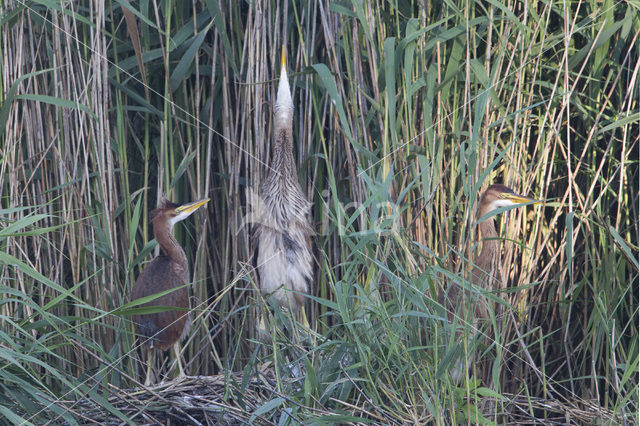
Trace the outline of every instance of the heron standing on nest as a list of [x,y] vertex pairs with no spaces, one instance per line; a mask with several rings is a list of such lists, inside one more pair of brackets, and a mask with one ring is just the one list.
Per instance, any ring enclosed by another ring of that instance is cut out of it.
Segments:
[[151,212],[152,221],[155,238],[161,249],[162,253],[146,266],[135,282],[131,295],[132,301],[179,287],[178,289],[141,305],[141,307],[156,306],[181,308],[183,310],[173,310],[133,316],[136,332],[148,346],[149,353],[145,385],[151,384],[151,373],[155,353],[153,349],[164,351],[173,346],[179,371],[179,376],[185,376],[180,357],[179,342],[188,334],[191,324],[188,288],[184,286],[190,282],[189,269],[185,252],[173,236],[173,227],[176,223],[185,219],[199,208],[207,203],[209,198],[182,205],[175,204],[163,198],[156,209]]
[[305,298],[303,294],[309,293],[309,284],[312,278],[311,238],[313,231],[308,219],[311,204],[304,195],[298,182],[296,166],[293,155],[293,132],[292,128],[293,112],[292,98],[286,70],[284,46],[283,47],[280,78],[275,107],[275,127],[271,161],[266,178],[259,186],[260,205],[259,222],[255,230],[254,240],[258,247],[257,266],[259,273],[259,285],[262,293],[273,297],[281,307],[289,307],[296,313],[304,304]]
[[[493,217],[489,217],[478,223],[479,239],[482,244],[482,249],[479,253],[475,252],[472,258],[471,283],[475,286],[487,291],[502,287],[503,283],[501,270],[502,264],[500,249],[500,244]],[[488,319],[492,304],[482,297],[475,297],[470,299],[468,291],[463,291],[457,284],[452,283],[446,293],[446,301],[444,291],[440,296],[440,303],[446,307],[449,320],[453,322],[458,307],[471,306],[475,307],[470,313],[470,319],[475,331],[479,319]],[[493,184],[481,195],[477,216],[479,220],[501,207],[512,206],[525,203],[540,203],[540,201],[518,194],[503,184]],[[460,373],[457,366],[454,372],[454,377]]]

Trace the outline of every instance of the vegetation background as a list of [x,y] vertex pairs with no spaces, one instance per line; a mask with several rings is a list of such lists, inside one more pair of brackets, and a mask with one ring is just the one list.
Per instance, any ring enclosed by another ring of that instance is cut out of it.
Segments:
[[[638,1],[395,0],[303,1],[5,0],[0,7],[0,186],[0,293],[0,416],[12,423],[131,421],[181,414],[160,400],[145,400],[132,413],[130,400],[144,373],[143,355],[132,334],[128,293],[138,273],[155,251],[148,214],[162,192],[178,203],[211,196],[209,207],[175,229],[192,265],[191,295],[196,321],[184,349],[188,375],[222,375],[222,393],[200,412],[234,414],[238,419],[289,424],[311,419],[336,423],[360,418],[382,423],[516,421],[552,422],[554,405],[563,408],[562,421],[636,422],[638,409],[638,183],[640,18]],[[295,100],[294,144],[301,185],[313,204],[317,268],[307,313],[312,332],[280,328],[287,318],[268,318],[274,337],[268,344],[255,339],[258,299],[249,254],[248,204],[268,161],[274,98],[283,43]],[[464,285],[473,246],[478,192],[497,181],[548,203],[507,212],[500,221],[507,288],[488,296],[503,300],[505,313],[482,330],[495,342],[487,346],[468,324],[456,324],[470,339],[455,339],[436,294],[451,281]],[[452,381],[450,371],[475,352],[476,360],[460,384]],[[492,411],[486,409],[486,400],[499,401]]]

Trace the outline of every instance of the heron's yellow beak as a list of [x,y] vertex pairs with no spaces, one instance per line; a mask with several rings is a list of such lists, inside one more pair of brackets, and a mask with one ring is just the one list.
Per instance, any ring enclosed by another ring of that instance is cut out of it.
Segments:
[[208,198],[204,199],[190,203],[185,204],[180,206],[176,208],[176,213],[184,213],[182,212],[190,213],[209,202],[211,200]]
[[286,72],[286,55],[285,46],[283,43],[282,47],[281,66],[281,73],[284,72]]
[[521,195],[513,193],[514,194],[504,194],[503,198],[504,198],[516,204],[519,204],[533,202],[533,204],[538,204],[542,203],[542,201]]

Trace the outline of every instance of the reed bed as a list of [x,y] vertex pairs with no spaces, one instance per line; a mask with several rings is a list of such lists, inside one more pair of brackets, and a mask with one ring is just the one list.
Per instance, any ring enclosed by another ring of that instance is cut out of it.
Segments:
[[[190,414],[213,400],[225,417],[178,417],[182,422],[248,422],[290,424],[308,421],[398,423],[564,422],[557,414],[565,409],[567,422],[636,423],[638,408],[638,182],[640,21],[636,3],[609,0],[520,2],[351,0],[342,2],[126,1],[84,0],[64,2],[9,0],[0,4],[0,187],[0,292],[0,417],[13,424],[169,421],[158,412]],[[258,294],[250,244],[251,204],[269,162],[274,98],[282,45],[286,48],[294,100],[294,146],[300,182],[314,208],[316,272],[306,311],[309,329],[279,310],[265,316],[274,338],[261,341],[256,330],[257,312],[270,312]],[[175,229],[191,264],[194,325],[182,351],[191,381],[173,382],[166,361],[159,367],[166,387],[142,390],[145,356],[134,336],[128,294],[139,271],[157,250],[148,215],[162,193],[178,203],[210,196],[209,207]],[[497,181],[546,203],[507,212],[499,220],[506,287],[489,294],[503,301],[501,312],[483,331],[491,340],[490,346],[467,324],[459,324],[471,338],[457,342],[436,295],[451,282],[464,284],[474,246],[478,192]],[[450,378],[457,361],[470,357],[476,360],[460,383]]]

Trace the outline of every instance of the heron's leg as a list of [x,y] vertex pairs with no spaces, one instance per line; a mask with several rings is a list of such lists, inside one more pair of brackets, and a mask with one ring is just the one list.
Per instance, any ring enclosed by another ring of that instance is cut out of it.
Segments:
[[305,329],[310,329],[310,325],[307,318],[304,304],[299,311],[298,314],[298,321],[302,324]]
[[256,335],[258,339],[264,343],[268,343],[272,341],[271,331],[267,322],[266,317],[268,314],[268,308],[261,306],[257,308],[257,316]]
[[151,385],[152,381],[152,371],[155,360],[155,351],[153,348],[149,347],[147,349],[147,371],[145,380],[144,385],[147,386]]
[[181,356],[180,343],[176,342],[173,347],[174,352],[176,359],[178,370],[178,374],[177,378],[181,378],[186,376],[183,368],[181,360]]
[[267,334],[270,332],[267,330],[267,326],[264,318],[265,314],[261,308],[261,312],[258,313],[258,319],[259,317],[258,326],[258,330],[259,334]]

